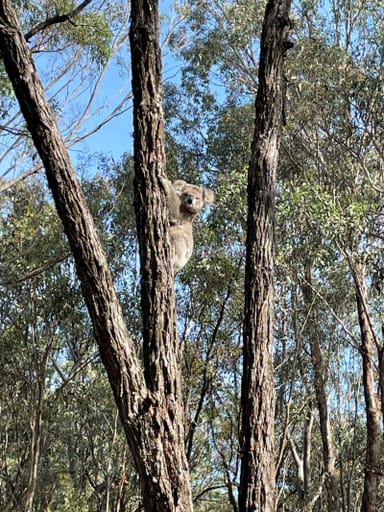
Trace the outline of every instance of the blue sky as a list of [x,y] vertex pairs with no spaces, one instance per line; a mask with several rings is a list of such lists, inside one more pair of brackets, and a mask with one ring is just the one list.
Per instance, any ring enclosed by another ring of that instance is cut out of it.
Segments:
[[[110,121],[97,132],[89,137],[85,142],[80,144],[80,148],[75,146],[71,152],[74,153],[87,147],[92,151],[98,151],[111,154],[115,159],[119,159],[124,152],[133,153],[133,141],[132,134],[133,130],[132,109],[132,105],[129,101],[129,108],[127,111]],[[128,92],[131,88],[130,78],[121,78],[117,65],[112,65],[108,71],[108,75],[103,86],[100,91],[100,98],[109,98],[114,96],[117,89],[122,89]],[[164,56],[163,67],[163,80],[176,80],[180,71],[180,63],[175,60],[171,55]],[[97,124],[95,118],[91,124]]]
[[[128,38],[129,22],[129,10],[126,4],[122,3],[126,8],[125,16],[121,18],[121,28],[117,27],[116,42],[124,35],[125,41],[109,64],[102,82],[95,96],[91,112],[87,114],[81,126],[71,133],[91,96],[101,70],[82,68],[80,64],[87,61],[81,58],[78,65],[70,69],[67,73],[62,73],[68,63],[73,63],[74,49],[63,47],[58,53],[40,51],[33,54],[40,78],[46,88],[47,98],[56,111],[60,129],[64,139],[72,140],[86,131],[94,129],[122,99],[131,92],[130,61],[130,51]],[[111,120],[95,133],[75,145],[68,144],[71,158],[76,168],[79,161],[83,161],[91,154],[100,152],[110,156],[115,160],[120,160],[123,154],[133,152],[133,127],[131,98],[129,99],[125,111],[120,115]],[[15,134],[24,125],[17,104],[15,104],[2,120],[4,128],[0,133],[0,178],[10,180],[31,169],[39,163],[39,159],[31,156],[31,143]],[[180,66],[166,48],[163,58],[163,79],[176,81]],[[171,0],[160,1],[160,10],[168,15],[162,29],[163,38],[173,14]],[[36,39],[30,45],[38,44],[44,49],[44,38]],[[81,49],[81,55],[86,56],[87,49]],[[94,171],[89,169],[90,174]]]
[[[116,160],[120,159],[124,153],[129,153],[133,154],[133,137],[132,102],[129,100],[129,107],[127,111],[110,121],[94,134],[78,145],[74,146],[70,151],[72,158],[76,161],[76,154],[80,155],[87,151],[94,152],[100,152],[109,154]],[[121,91],[121,94],[127,94],[131,89],[131,78],[127,74],[123,75],[120,68],[114,60],[109,67],[103,84],[98,94],[100,103],[109,102],[109,99],[115,97],[117,91]],[[181,63],[179,63],[166,47],[162,55],[163,62],[163,80],[179,81]],[[172,2],[168,0],[159,3],[161,12],[166,13],[172,17]],[[88,126],[95,126],[102,117],[102,112],[99,116],[91,120]],[[127,42],[126,46],[123,51],[129,65],[129,43]],[[168,27],[165,23],[162,27],[163,36]]]

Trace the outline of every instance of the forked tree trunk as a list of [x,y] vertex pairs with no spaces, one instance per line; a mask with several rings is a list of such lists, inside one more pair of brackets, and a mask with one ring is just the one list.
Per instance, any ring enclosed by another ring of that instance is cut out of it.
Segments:
[[363,381],[366,415],[367,433],[366,459],[365,463],[364,486],[361,508],[361,512],[376,512],[379,480],[382,474],[381,463],[382,437],[381,424],[381,403],[380,398],[375,388],[375,335],[370,315],[367,286],[365,280],[365,265],[360,262],[350,264],[355,286],[357,307],[361,337],[361,346],[360,350],[362,358],[363,372]]
[[287,431],[287,438],[289,442],[293,457],[297,467],[297,492],[304,505],[305,498],[308,494],[308,490],[311,482],[311,469],[310,464],[311,460],[312,434],[312,429],[314,416],[312,410],[308,410],[308,416],[304,419],[304,424],[302,440],[302,453],[300,453],[294,441]]
[[269,0],[266,8],[261,39],[259,75],[259,85],[256,100],[256,120],[248,178],[247,250],[245,284],[245,306],[242,393],[242,421],[241,440],[242,459],[239,495],[239,511],[274,512],[276,499],[275,484],[274,423],[275,401],[272,348],[273,344],[273,316],[274,230],[276,173],[283,115],[285,86],[284,82],[283,63],[288,44],[290,0]]
[[159,191],[156,173],[162,171],[163,159],[162,123],[155,125],[162,113],[155,85],[151,80],[151,70],[159,68],[158,55],[153,55],[146,45],[153,37],[157,37],[157,2],[142,3],[145,18],[137,23],[136,51],[148,57],[146,69],[137,65],[136,71],[143,74],[142,79],[148,88],[149,94],[137,108],[142,110],[143,131],[136,136],[135,150],[141,152],[136,158],[136,205],[140,212],[138,223],[143,276],[142,301],[144,311],[144,334],[145,369],[139,362],[131,339],[128,333],[106,260],[81,188],[60,135],[55,117],[47,101],[19,23],[9,0],[1,0],[0,5],[0,52],[27,125],[43,163],[57,209],[72,250],[85,301],[92,321],[95,336],[114,394],[126,435],[142,485],[144,507],[147,512],[192,511],[188,468],[184,452],[183,413],[178,362],[179,356],[175,328],[175,305],[167,231],[165,195]]

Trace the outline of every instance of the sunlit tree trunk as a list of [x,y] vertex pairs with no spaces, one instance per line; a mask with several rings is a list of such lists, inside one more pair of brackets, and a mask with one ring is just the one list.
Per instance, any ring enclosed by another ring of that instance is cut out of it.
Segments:
[[312,267],[311,263],[307,263],[305,269],[305,279],[302,284],[303,295],[306,308],[306,330],[309,341],[311,358],[313,369],[313,381],[317,405],[319,413],[320,427],[323,451],[323,455],[324,471],[326,475],[326,485],[328,497],[328,512],[332,512],[339,509],[338,490],[338,484],[335,465],[336,460],[329,412],[327,386],[328,374],[321,348],[319,338],[319,328],[316,310],[316,305],[315,296],[313,292],[312,277]]
[[239,512],[254,510],[262,512],[274,512],[276,499],[275,484],[274,423],[275,399],[272,349],[273,345],[273,318],[274,230],[276,172],[284,104],[284,82],[283,63],[288,44],[290,0],[269,0],[266,9],[261,39],[259,75],[259,85],[256,100],[256,120],[248,178],[247,250],[245,284],[245,306],[242,391],[241,401],[242,411],[241,445],[242,459],[239,495]]
[[305,498],[308,494],[308,490],[311,482],[311,473],[310,469],[312,441],[312,431],[314,416],[313,411],[309,409],[307,418],[305,418],[302,439],[302,455],[299,451],[294,441],[287,431],[287,438],[289,442],[293,457],[297,467],[297,492],[304,505]]
[[367,439],[363,496],[362,497],[361,512],[376,512],[379,480],[382,474],[381,463],[382,437],[381,424],[381,403],[379,395],[376,390],[375,379],[375,335],[370,315],[364,263],[361,262],[351,263],[351,268],[355,286],[357,308],[360,328],[361,340],[361,345],[360,350],[362,358],[363,368],[363,381],[366,413],[367,433]]
[[132,4],[132,41],[146,64],[143,68],[136,62],[134,72],[141,73],[148,95],[140,103],[135,99],[135,114],[141,116],[142,126],[135,136],[136,170],[136,203],[142,270],[142,302],[144,313],[144,369],[136,355],[136,351],[125,324],[108,265],[82,190],[65,148],[54,114],[47,101],[19,23],[9,0],[0,2],[0,52],[31,136],[45,167],[47,179],[61,220],[72,250],[85,301],[92,321],[95,338],[112,387],[129,446],[141,481],[145,512],[189,512],[192,508],[188,468],[184,450],[183,413],[179,368],[179,354],[176,336],[173,282],[169,258],[170,250],[167,232],[165,197],[158,185],[157,175],[163,168],[163,142],[160,98],[151,74],[156,69],[155,80],[158,80],[159,56],[152,53],[153,38],[158,37],[157,16],[157,2],[136,3],[143,17],[135,18]]

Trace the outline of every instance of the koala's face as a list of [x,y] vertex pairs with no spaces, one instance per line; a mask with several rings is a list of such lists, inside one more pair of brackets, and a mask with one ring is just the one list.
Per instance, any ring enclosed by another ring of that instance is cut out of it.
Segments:
[[173,185],[176,191],[179,196],[181,203],[181,207],[189,213],[194,214],[198,213],[201,209],[208,205],[213,203],[214,199],[214,194],[211,190],[200,187],[196,185],[189,184],[181,180],[177,180]]

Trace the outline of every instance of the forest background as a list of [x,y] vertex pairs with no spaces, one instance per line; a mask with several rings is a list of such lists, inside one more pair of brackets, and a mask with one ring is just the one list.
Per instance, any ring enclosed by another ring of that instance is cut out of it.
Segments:
[[[380,2],[297,2],[294,6],[293,49],[288,53],[286,118],[279,163],[276,230],[275,323],[276,438],[278,465],[279,510],[303,510],[303,502],[314,510],[329,510],[323,479],[332,470],[343,511],[360,510],[367,450],[372,424],[381,431],[383,371],[382,251],[384,10]],[[0,502],[2,510],[21,510],[25,491],[35,477],[34,510],[140,510],[140,495],[133,467],[76,278],[73,262],[37,159],[5,75],[1,69],[1,172],[0,325],[1,335]],[[235,511],[239,473],[239,430],[247,171],[254,120],[260,30],[265,3],[216,1],[169,4],[164,12],[163,49],[171,54],[169,77],[164,83],[168,175],[207,185],[217,193],[216,206],[197,222],[195,257],[177,278],[178,324],[183,351],[183,385],[188,423],[187,449],[196,511]],[[46,18],[71,11],[72,2],[19,2],[21,19],[50,101],[80,176],[108,256],[131,335],[139,346],[141,329],[137,243],[132,198],[131,121],[126,120],[112,133],[106,132],[109,120],[130,109],[128,32],[129,12],[125,3],[92,2],[77,18],[31,34],[27,33]],[[116,88],[97,93],[97,86],[111,65],[117,73]],[[114,147],[114,138],[122,135],[124,149],[100,152],[98,147]],[[373,419],[367,403],[367,385],[376,399]],[[41,439],[38,460],[33,457],[37,430]],[[383,488],[379,485],[378,511],[384,502]],[[381,473],[381,445],[375,470]],[[95,143],[90,136],[96,128],[101,137]],[[364,318],[368,340],[361,334]]]

